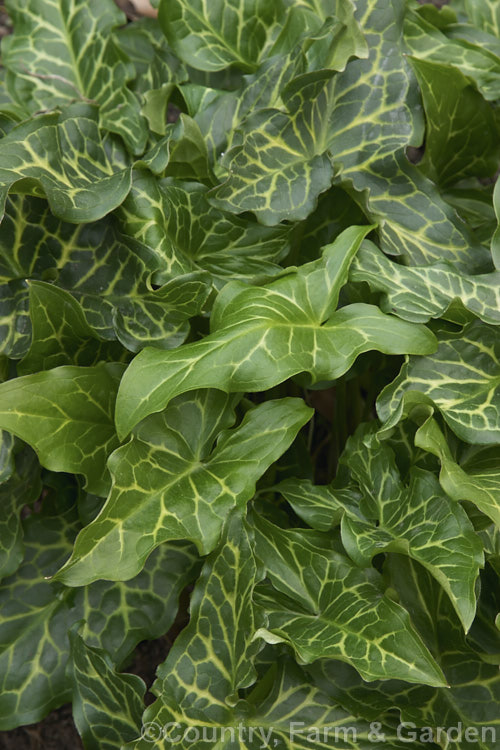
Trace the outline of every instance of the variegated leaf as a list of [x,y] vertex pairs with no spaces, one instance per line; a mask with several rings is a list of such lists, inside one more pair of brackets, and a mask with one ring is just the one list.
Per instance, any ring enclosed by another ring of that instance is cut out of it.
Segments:
[[302,372],[310,373],[312,382],[332,380],[341,376],[361,353],[374,349],[395,354],[410,350],[421,353],[434,350],[434,336],[427,330],[382,314],[375,306],[354,303],[335,312],[340,290],[346,279],[350,263],[369,227],[351,227],[340,235],[332,245],[327,246],[321,259],[287,271],[279,278],[261,287],[230,283],[218,296],[211,317],[211,335],[166,354],[146,349],[130,365],[124,377],[117,403],[117,424],[120,436],[125,436],[131,428],[147,415],[160,410],[176,395],[197,388],[215,387],[228,392],[262,391]]
[[100,578],[126,579],[138,573],[151,551],[165,540],[190,539],[204,555],[214,549],[218,542],[227,514],[235,507],[244,507],[254,494],[256,482],[273,462],[288,448],[299,430],[309,419],[312,412],[301,400],[288,398],[264,403],[248,412],[240,425],[221,434],[214,448],[214,441],[221,431],[235,424],[234,406],[239,399],[216,391],[201,391],[179,397],[161,414],[152,416],[137,428],[131,441],[116,451],[110,459],[109,466],[113,479],[113,485],[107,502],[98,517],[79,534],[72,557],[58,575],[59,579],[74,587]]

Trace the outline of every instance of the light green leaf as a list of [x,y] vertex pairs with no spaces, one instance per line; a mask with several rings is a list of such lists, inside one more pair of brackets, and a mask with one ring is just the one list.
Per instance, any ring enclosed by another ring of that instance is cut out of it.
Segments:
[[337,658],[354,666],[365,680],[400,678],[408,681],[440,686],[445,684],[441,671],[413,628],[407,612],[385,596],[376,571],[356,568],[347,558],[325,545],[321,547],[302,530],[282,530],[261,518],[255,519],[256,531],[257,556],[264,564],[275,589],[262,585],[255,601],[266,610],[269,621],[268,627],[257,632],[270,643],[284,642],[290,645],[301,662],[308,663],[324,658]]
[[[323,25],[316,32],[305,35],[304,49],[307,57],[309,70],[328,69],[343,71],[351,57],[367,58],[369,54],[367,43],[359,24],[354,15],[355,8],[351,0],[335,0],[333,9],[330,4],[323,4]],[[304,28],[302,24],[302,34],[304,34]],[[320,15],[315,13],[316,17]]]
[[69,666],[73,689],[72,698],[72,707],[74,720],[86,750],[112,750],[121,748],[125,742],[134,738],[140,731],[146,686],[140,677],[130,674],[117,673],[109,656],[104,650],[89,647],[78,633],[70,632],[71,652]]
[[370,425],[362,425],[348,441],[341,460],[349,470],[353,479],[362,491],[367,512],[365,520],[347,511],[342,521],[342,540],[347,552],[356,564],[368,568],[374,555],[384,551],[399,552],[408,555],[427,568],[448,594],[465,630],[469,630],[476,612],[475,584],[484,561],[482,545],[465,511],[442,491],[436,478],[431,472],[416,468],[411,471],[408,487],[401,482],[394,453],[386,443],[380,441]]
[[4,730],[38,721],[52,710],[71,699],[72,681],[66,672],[70,648],[67,632],[74,623],[84,621],[81,635],[87,645],[106,649],[115,664],[120,664],[141,640],[158,637],[167,631],[175,619],[178,598],[183,587],[191,582],[197,561],[192,545],[164,545],[152,555],[141,574],[127,583],[99,582],[76,591],[46,578],[54,573],[71,551],[75,534],[80,527],[73,509],[55,516],[33,514],[24,522],[26,554],[25,559],[15,576],[5,579],[0,586],[0,728]]
[[151,551],[165,540],[188,539],[196,543],[201,553],[206,554],[217,545],[227,514],[235,507],[244,507],[254,494],[256,481],[289,446],[299,430],[309,419],[312,412],[301,400],[288,398],[263,403],[248,412],[239,426],[220,435],[214,448],[212,443],[220,431],[234,424],[234,406],[237,400],[218,391],[190,393],[173,402],[164,413],[150,417],[138,427],[131,441],[114,453],[109,463],[113,484],[109,499],[96,520],[84,529],[78,537],[72,557],[57,577],[72,587],[101,578],[126,579],[138,573]]
[[69,293],[50,284],[38,281],[34,281],[29,283],[29,295],[30,315],[32,326],[32,342],[29,350],[17,367],[18,375],[24,375],[65,365],[91,366],[102,360],[119,361],[123,356],[123,348],[115,342],[103,343],[95,330],[88,325],[82,307]]
[[107,363],[96,367],[82,367],[66,366],[13,379],[0,384],[0,426],[24,440],[34,448],[42,465],[51,470],[83,474],[89,491],[99,494],[105,494],[109,485],[106,463],[107,457],[118,445],[113,419],[116,393],[123,367],[118,364]]
[[125,436],[135,424],[149,414],[162,409],[176,395],[197,388],[214,387],[228,392],[259,391],[269,388],[298,373],[309,372],[313,382],[332,380],[341,376],[361,353],[374,349],[395,354],[411,350],[422,353],[434,350],[433,336],[426,330],[382,314],[376,307],[364,304],[349,305],[335,312],[340,289],[345,282],[350,263],[369,227],[351,227],[340,235],[334,243],[326,247],[322,259],[299,267],[287,269],[280,278],[261,287],[230,284],[218,295],[211,317],[211,334],[202,340],[166,353],[145,349],[130,365],[124,377],[117,404],[117,425],[120,436]]
[[141,111],[148,122],[149,127],[153,132],[163,136],[167,134],[167,105],[176,85],[187,80],[187,72],[179,59],[175,57],[169,47],[157,21],[149,18],[142,18],[123,27],[116,33],[116,41],[128,56],[135,68],[135,78],[131,85],[135,93],[141,97],[142,101]]
[[209,163],[207,146],[197,123],[189,116],[181,113],[179,119],[173,124],[167,125],[166,134],[169,159],[164,174],[182,180],[192,180],[213,184],[214,180]]
[[461,439],[474,444],[500,443],[500,342],[497,329],[478,321],[468,325],[459,333],[442,331],[438,336],[439,346],[436,354],[408,358],[396,379],[382,391],[377,401],[377,411],[386,428],[392,427],[412,408],[412,404],[424,402],[436,406],[451,429]]
[[2,515],[0,519],[0,579],[8,576],[15,572],[21,563],[24,555],[23,536],[20,516],[22,508],[29,505],[39,498],[41,492],[40,469],[35,455],[30,449],[25,447],[18,452],[15,458],[15,469],[12,475],[0,485],[0,506],[2,510]]
[[102,217],[121,203],[128,193],[131,183],[130,169],[110,163],[105,152],[98,128],[95,107],[76,105],[67,109],[64,115],[55,113],[39,115],[16,127],[0,140],[0,209],[3,213],[6,198],[9,190],[46,195],[52,212],[57,216],[71,222],[90,222]]
[[415,434],[415,444],[438,457],[441,463],[441,471],[438,479],[446,493],[455,500],[472,502],[495,523],[500,526],[500,469],[498,465],[498,446],[484,447],[459,463],[455,459],[438,424],[430,415],[423,423]]
[[6,84],[13,98],[30,114],[54,108],[78,100],[99,104],[99,119],[101,128],[119,134],[134,153],[141,153],[145,147],[147,135],[146,124],[139,111],[139,103],[127,86],[134,72],[117,48],[112,29],[125,23],[125,17],[111,0],[88,0],[83,3],[79,0],[28,0],[20,4],[14,0],[8,0],[6,6],[14,26],[14,33],[7,38],[2,46],[2,60],[7,69]]
[[301,519],[311,527],[319,531],[326,532],[339,524],[346,508],[349,508],[354,515],[360,515],[358,508],[360,494],[352,488],[337,488],[331,485],[314,485],[311,480],[288,479],[273,487],[274,490],[282,495]]
[[367,282],[373,291],[382,292],[381,309],[385,312],[392,312],[407,320],[420,323],[426,323],[432,318],[447,317],[447,310],[458,300],[467,309],[486,323],[500,326],[500,272],[496,271],[486,274],[474,276],[461,273],[449,263],[439,263],[429,266],[405,266],[392,262],[372,242],[364,241],[350,268],[350,279],[357,282],[362,281]]
[[200,0],[161,0],[159,10],[159,21],[170,45],[182,60],[194,68],[206,71],[219,71],[231,65],[235,65],[246,71],[254,70],[278,20],[284,15],[285,9],[282,0],[211,0],[210,5]]
[[425,151],[418,168],[440,186],[447,186],[470,176],[481,177],[491,177],[496,171],[500,155],[500,134],[493,108],[484,99],[469,79],[455,67],[414,58],[412,62],[422,94],[426,116],[426,130]]

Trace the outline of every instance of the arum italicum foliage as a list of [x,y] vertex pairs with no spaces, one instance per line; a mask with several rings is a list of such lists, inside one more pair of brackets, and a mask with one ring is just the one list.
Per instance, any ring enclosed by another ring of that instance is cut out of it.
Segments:
[[[269,746],[294,749],[408,747],[397,725],[465,727],[475,731],[456,739],[417,731],[411,747],[500,748],[500,227],[500,193],[494,182],[500,160],[500,5],[490,0],[453,0],[442,8],[403,0],[158,0],[158,17],[128,21],[112,0],[8,0],[14,32],[2,40],[0,116],[0,499],[0,730],[35,722],[69,701],[85,748],[149,748],[152,739],[140,735],[143,723],[175,727],[176,747],[188,749],[199,726],[209,729],[195,744],[200,750],[262,747],[254,728],[265,727]],[[127,673],[137,643],[167,635],[177,618],[174,640],[146,701],[143,679]],[[155,747],[172,747],[172,736],[155,736]],[[242,727],[238,741],[220,730]],[[303,722],[304,733],[290,733],[291,722]]]

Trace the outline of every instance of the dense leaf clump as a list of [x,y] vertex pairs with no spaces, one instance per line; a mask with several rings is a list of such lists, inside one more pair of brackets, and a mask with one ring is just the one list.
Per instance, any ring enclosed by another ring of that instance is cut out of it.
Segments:
[[[489,0],[454,0],[443,8],[399,0],[159,0],[158,17],[128,21],[112,0],[7,0],[14,31],[2,41],[0,172],[0,544],[0,729],[33,723],[70,700],[85,748],[255,749],[260,748],[500,748],[500,228],[500,193],[493,188],[500,159],[500,4]],[[128,672],[136,645],[171,631],[182,591],[191,603],[152,688],[155,699],[146,709],[144,681]]]

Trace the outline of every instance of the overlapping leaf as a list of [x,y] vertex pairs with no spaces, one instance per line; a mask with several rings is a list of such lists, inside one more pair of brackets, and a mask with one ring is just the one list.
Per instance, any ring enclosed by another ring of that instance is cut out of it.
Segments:
[[500,98],[500,77],[498,73],[500,58],[492,52],[483,46],[473,44],[464,40],[450,38],[417,13],[410,11],[406,14],[405,25],[405,42],[412,55],[420,59],[448,64],[457,68],[465,75],[473,79],[486,100],[495,100]]
[[74,720],[86,748],[102,748],[102,750],[111,750],[122,747],[125,742],[134,738],[140,731],[146,685],[137,675],[116,673],[114,665],[105,651],[88,646],[78,633],[70,633],[71,653],[69,665],[73,685],[72,704]]
[[[398,555],[390,555],[387,566],[388,576],[405,606],[412,612],[412,616],[427,643],[441,665],[449,681],[450,688],[431,689],[421,686],[412,686],[400,681],[388,681],[367,685],[360,680],[353,670],[336,662],[322,662],[324,673],[320,676],[319,669],[309,671],[314,682],[329,695],[357,714],[371,720],[377,718],[396,704],[401,712],[400,738],[410,746],[413,738],[426,744],[436,742],[438,746],[458,750],[477,748],[492,750],[498,748],[500,681],[498,666],[488,662],[487,655],[473,649],[466,639],[449,601],[434,579],[414,562]],[[453,728],[448,737],[444,732]],[[442,729],[439,738],[437,733],[440,726]]]
[[255,601],[266,611],[270,623],[258,633],[271,643],[284,642],[291,645],[300,662],[307,663],[324,658],[337,658],[354,666],[365,680],[384,679],[400,677],[408,681],[436,685],[445,685],[441,672],[412,626],[407,612],[385,596],[375,570],[368,571],[357,568],[344,556],[332,550],[327,543],[319,544],[304,531],[296,530],[284,531],[263,519],[256,519],[257,554],[265,566],[274,587],[262,586]]
[[133,70],[118,51],[113,35],[113,28],[124,24],[125,18],[112,0],[91,0],[83,3],[79,0],[30,0],[21,4],[11,0],[6,5],[14,26],[14,33],[7,38],[2,46],[3,63],[7,69],[6,85],[17,102],[29,113],[50,109],[78,100],[97,103],[99,107],[99,119],[101,127],[122,136],[134,153],[142,153],[146,142],[147,131],[139,110],[139,103],[126,85],[133,75]]
[[184,62],[195,68],[210,71],[219,71],[233,64],[246,71],[254,69],[262,52],[272,35],[274,26],[285,9],[282,0],[230,0],[226,2],[215,0],[208,4],[202,0],[191,2],[184,0],[161,0],[159,14],[159,20],[170,44]]
[[22,508],[33,503],[39,496],[41,491],[40,468],[35,455],[29,448],[24,447],[17,454],[15,458],[15,471],[7,480],[0,485],[0,505],[2,512],[0,519],[0,579],[15,572],[23,558],[23,535],[20,517]]
[[176,395],[197,388],[213,387],[230,392],[263,390],[301,372],[308,372],[314,382],[332,380],[341,376],[361,353],[374,349],[395,354],[411,350],[422,353],[434,350],[433,336],[426,330],[382,314],[376,307],[364,304],[349,305],[335,312],[340,289],[345,282],[349,265],[369,227],[352,227],[344,232],[332,245],[326,247],[322,259],[288,271],[278,279],[260,287],[247,287],[236,283],[228,285],[218,297],[211,318],[211,335],[166,354],[146,349],[130,365],[124,377],[117,402],[117,424],[120,435],[126,435],[135,424],[147,415],[160,410]]
[[441,463],[440,482],[447,494],[455,500],[472,502],[487,516],[496,524],[500,526],[500,471],[498,465],[498,446],[481,447],[475,450],[469,455],[465,454],[459,463],[453,455],[449,446],[435,419],[429,416],[415,434],[415,441],[417,445],[438,457]]
[[484,561],[481,542],[464,510],[446,496],[433,473],[416,468],[411,473],[407,488],[401,481],[393,452],[389,446],[378,439],[374,430],[364,424],[348,441],[342,460],[363,492],[364,519],[347,511],[342,521],[342,540],[349,555],[359,566],[368,567],[373,556],[385,550],[400,552],[408,555],[427,568],[448,594],[466,631],[470,628],[476,612],[475,584]]
[[96,220],[108,213],[122,202],[131,187],[131,168],[111,163],[108,159],[99,133],[95,109],[88,105],[75,105],[63,114],[42,114],[16,127],[0,141],[0,208],[3,213],[7,192],[22,180],[22,193],[46,194],[52,213],[69,222],[88,222]]
[[254,494],[256,481],[289,446],[299,430],[310,419],[311,411],[301,400],[288,398],[264,403],[248,412],[240,425],[220,436],[214,449],[213,444],[219,432],[234,423],[234,406],[238,399],[219,392],[204,391],[188,394],[175,401],[161,414],[152,416],[137,428],[131,441],[116,451],[110,459],[109,467],[113,478],[113,486],[107,502],[97,519],[82,531],[76,543],[73,555],[58,577],[66,583],[74,586],[100,578],[126,579],[138,573],[151,551],[165,540],[191,539],[205,555],[217,545],[226,516],[235,507],[243,507]]
[[102,582],[75,591],[46,579],[54,573],[70,552],[75,534],[79,526],[74,509],[55,516],[34,514],[24,522],[26,557],[16,574],[0,583],[0,679],[1,685],[0,708],[0,725],[3,729],[40,720],[52,709],[72,698],[72,680],[65,672],[70,650],[68,631],[72,624],[84,620],[82,636],[88,645],[103,648],[110,654],[115,664],[120,664],[140,640],[157,637],[168,629],[175,617],[177,600],[181,590],[192,578],[196,557],[190,544],[164,545],[150,559],[144,571],[136,578],[126,583],[113,584]]
[[331,737],[344,740],[343,747],[354,750],[373,746],[368,724],[358,720],[330,701],[322,691],[304,686],[300,669],[288,660],[282,660],[273,666],[244,700],[241,688],[252,686],[256,678],[253,662],[263,644],[253,636],[264,618],[252,601],[252,591],[263,574],[253,555],[252,532],[243,524],[240,515],[232,515],[221,547],[208,558],[193,596],[190,623],[177,640],[158,672],[159,677],[153,688],[158,700],[144,713],[144,737],[126,746],[143,750],[154,740],[158,747],[169,747],[173,741],[179,748],[189,748],[191,738],[197,737],[197,749],[208,750],[216,741],[219,748],[229,750],[237,739],[239,748],[254,750],[265,742],[270,746],[281,745],[289,750],[311,750],[322,747],[325,728],[330,727]]
[[122,347],[115,342],[110,343],[101,341],[95,330],[88,325],[81,307],[69,293],[50,284],[35,281],[29,284],[29,306],[32,325],[32,340],[29,350],[18,366],[18,375],[34,373],[64,365],[91,366],[102,360],[119,361],[123,355]]
[[206,198],[207,188],[196,182],[183,182],[170,179],[158,181],[151,175],[135,173],[132,191],[118,212],[121,223],[122,231],[147,245],[158,258],[158,271],[154,274],[155,281],[159,283],[171,275],[201,269],[210,272],[218,285],[227,279],[252,279],[259,276],[275,274],[279,269],[277,262],[285,256],[289,248],[289,229],[285,227],[264,227],[250,220],[220,211],[211,206]]
[[377,411],[386,428],[396,424],[403,414],[407,414],[413,403],[422,401],[433,404],[437,407],[452,430],[462,439],[470,443],[488,444],[500,442],[500,383],[499,340],[496,328],[477,321],[468,325],[460,332],[441,332],[438,337],[439,347],[435,354],[417,358],[409,358],[394,381],[383,390],[377,402]]
[[423,323],[428,322],[431,318],[446,317],[449,309],[457,301],[486,323],[496,325],[500,324],[500,274],[497,270],[487,274],[473,276],[461,273],[449,263],[439,263],[429,266],[405,266],[391,262],[372,242],[364,241],[350,269],[350,280],[367,282],[372,290],[383,293],[381,308],[386,312],[392,312],[407,320]]
[[353,515],[362,515],[359,510],[359,494],[354,488],[338,488],[328,485],[315,485],[309,480],[288,479],[277,485],[274,489],[284,497],[299,517],[307,523],[310,527],[319,531],[327,532],[335,526],[339,524],[346,509],[349,508]]
[[[20,358],[26,354],[30,340],[31,329],[26,314],[28,303],[26,279],[55,278],[55,284],[69,291],[80,304],[54,289],[50,315],[55,319],[55,325],[59,327],[60,310],[58,300],[64,298],[75,311],[72,319],[86,317],[77,330],[72,324],[69,335],[80,339],[84,328],[87,332],[83,338],[89,339],[88,326],[94,331],[91,338],[108,340],[117,338],[126,348],[136,351],[147,344],[168,348],[183,343],[189,331],[188,318],[199,313],[210,291],[208,275],[196,271],[172,279],[160,289],[153,290],[151,280],[154,270],[161,266],[161,260],[148,247],[120,235],[110,220],[77,226],[61,221],[51,215],[45,202],[31,197],[9,198],[7,214],[0,228],[0,272],[7,282],[3,288],[16,295],[3,297],[5,306],[12,309],[6,323],[10,330],[4,345],[10,357]],[[120,347],[108,346],[110,359],[121,358]],[[39,308],[33,307],[32,316],[36,314],[38,327],[42,325]]]
[[495,172],[500,158],[499,131],[493,108],[483,98],[468,78],[455,68],[423,60],[414,59],[412,63],[418,79],[423,98],[427,122],[425,152],[418,168],[442,187],[471,176],[482,177],[492,176]]

